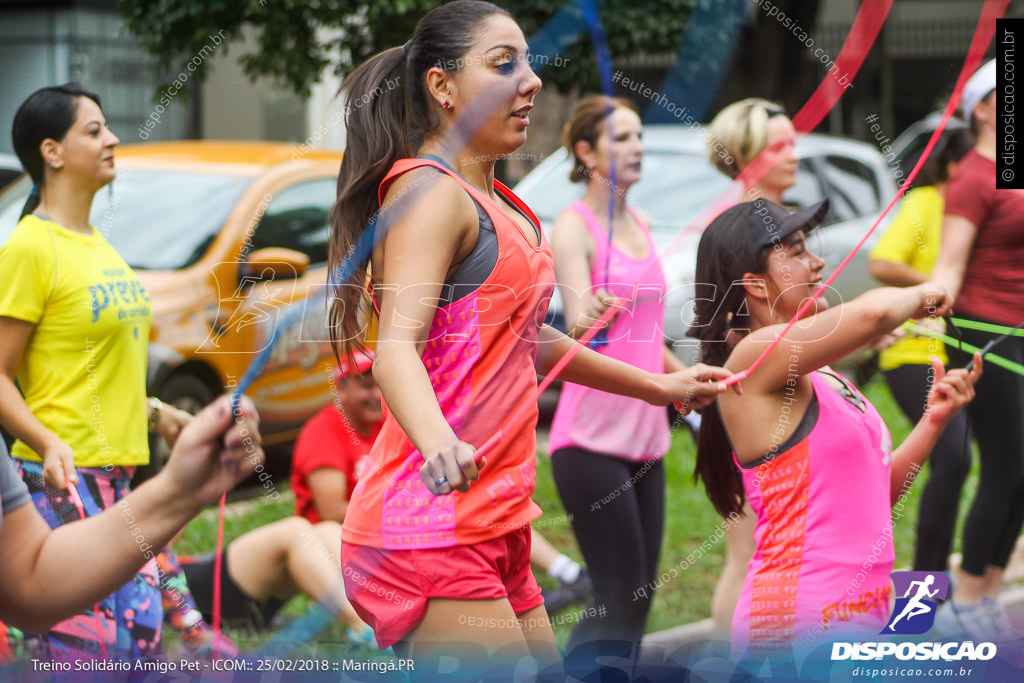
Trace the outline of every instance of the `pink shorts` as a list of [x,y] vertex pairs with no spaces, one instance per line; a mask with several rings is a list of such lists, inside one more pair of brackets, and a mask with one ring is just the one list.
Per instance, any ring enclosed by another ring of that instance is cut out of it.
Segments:
[[403,638],[415,628],[425,616],[429,599],[436,598],[470,600],[507,598],[517,616],[544,603],[541,591],[530,568],[531,531],[529,525],[508,534],[476,544],[436,549],[386,550],[343,542],[341,556],[346,593],[356,612],[373,629],[379,648],[387,648]]

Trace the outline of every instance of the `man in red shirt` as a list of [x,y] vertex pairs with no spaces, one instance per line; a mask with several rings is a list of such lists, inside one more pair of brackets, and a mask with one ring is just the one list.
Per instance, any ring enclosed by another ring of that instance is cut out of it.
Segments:
[[349,499],[358,480],[370,465],[369,452],[382,426],[383,418],[380,392],[370,372],[373,361],[372,353],[359,353],[352,364],[344,357],[335,375],[337,382],[335,400],[325,407],[304,426],[295,445],[292,464],[291,482],[296,502],[296,514],[315,524],[323,520],[344,521]]

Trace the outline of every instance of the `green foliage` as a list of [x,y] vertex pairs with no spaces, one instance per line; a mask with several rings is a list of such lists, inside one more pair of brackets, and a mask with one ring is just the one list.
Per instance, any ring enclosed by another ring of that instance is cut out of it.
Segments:
[[[342,76],[375,53],[407,41],[420,17],[440,3],[436,0],[402,0],[383,2],[360,2],[356,0],[121,0],[121,13],[130,33],[155,57],[160,76],[169,81],[208,43],[209,37],[222,31],[227,43],[220,51],[239,44],[244,29],[253,29],[256,48],[240,57],[245,73],[251,78],[267,76],[304,96],[329,65]],[[675,54],[697,0],[650,0],[641,4],[625,0],[605,0],[599,13],[614,61],[638,55]],[[577,86],[589,91],[600,87],[594,45],[577,1],[527,0],[510,8],[529,38],[563,10],[573,18],[568,23],[578,35],[561,35],[559,53],[566,65],[544,70],[543,79],[564,93]],[[193,74],[200,79],[209,67],[205,60]],[[703,0],[721,4],[726,0]]]
[[[643,55],[675,54],[679,49],[690,15],[697,0],[649,0],[640,4],[629,0],[608,0],[600,3],[599,15],[614,65],[618,66],[623,60]],[[533,0],[510,9],[529,39],[538,34],[557,13],[564,12],[571,17],[571,25],[577,33],[570,41],[569,36],[560,36],[557,56],[563,58],[558,67],[545,69],[541,75],[547,87],[554,87],[564,94],[576,88],[583,92],[601,91],[595,44],[578,2],[555,2],[551,0]],[[547,55],[552,59],[557,55]]]

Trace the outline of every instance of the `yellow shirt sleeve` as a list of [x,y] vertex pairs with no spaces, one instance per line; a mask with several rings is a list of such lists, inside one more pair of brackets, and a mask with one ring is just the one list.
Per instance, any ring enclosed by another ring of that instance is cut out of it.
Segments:
[[907,193],[901,202],[898,213],[883,236],[869,255],[869,259],[877,259],[891,262],[911,265],[919,246],[924,242],[926,232],[932,213],[934,187],[914,188]]
[[[906,194],[896,217],[880,241],[870,254],[869,258],[905,264],[925,274],[930,273],[934,266],[941,240],[941,223],[944,205],[943,197],[933,186],[924,186],[910,191]],[[925,337],[910,335],[880,352],[879,359],[880,368],[885,371],[909,364],[928,364],[931,356],[937,356],[944,365],[948,360],[941,342]]]
[[54,278],[54,259],[52,245],[49,240],[31,239],[26,232],[37,228],[22,224],[12,234],[7,242],[0,250],[0,282],[4,283],[0,289],[0,316],[14,318],[36,324],[41,320],[47,299],[52,289]]

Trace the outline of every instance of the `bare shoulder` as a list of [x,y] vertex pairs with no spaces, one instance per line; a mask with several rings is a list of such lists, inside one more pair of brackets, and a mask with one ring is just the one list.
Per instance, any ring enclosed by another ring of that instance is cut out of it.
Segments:
[[583,248],[587,254],[593,253],[593,238],[582,216],[576,211],[567,209],[558,216],[552,226],[552,248],[558,251],[559,245],[564,248],[571,247],[578,249]]
[[472,199],[460,183],[447,174],[433,167],[420,167],[409,171],[397,177],[389,187],[382,203],[382,210],[389,210],[421,203],[421,200],[429,198],[429,203],[440,209],[446,206],[462,210],[468,209],[475,215]]
[[458,237],[465,237],[476,224],[478,217],[472,198],[458,182],[448,175],[433,168],[426,167],[414,169],[399,176],[389,188],[382,204],[380,216],[381,222],[389,233],[408,224],[416,225],[413,231],[422,235],[436,235],[441,232]]
[[739,372],[749,367],[776,338],[777,334],[785,327],[781,325],[770,325],[751,332],[742,338],[736,345],[730,354],[723,367],[733,372]]
[[[417,278],[428,277],[442,283],[450,272],[451,268],[470,252],[478,237],[478,215],[472,199],[465,189],[453,178],[433,168],[417,168],[401,175],[388,190],[375,226],[375,243],[373,255],[374,276],[382,282],[391,282],[397,277],[395,268],[406,269],[412,262],[427,261],[431,263],[430,273],[414,269]],[[385,266],[390,261],[393,266]]]
[[638,208],[631,205],[630,208],[641,221],[643,224],[643,226],[649,230],[652,224],[652,220],[651,216],[647,211]]
[[757,377],[756,371],[743,384],[743,395],[738,395],[730,391],[722,393],[717,399],[722,418],[738,459],[742,463],[750,463],[766,454],[775,452],[796,430],[810,404],[814,389],[810,377],[794,371],[780,388],[766,391],[750,380]]

